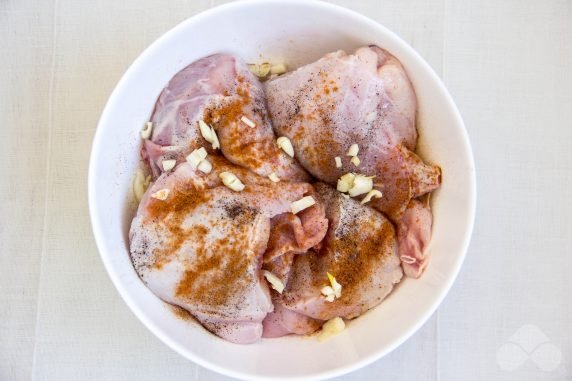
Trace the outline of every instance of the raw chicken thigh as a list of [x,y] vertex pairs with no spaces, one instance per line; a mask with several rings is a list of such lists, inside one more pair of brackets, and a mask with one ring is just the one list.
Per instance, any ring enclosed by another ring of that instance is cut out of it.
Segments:
[[[314,185],[321,203],[325,205],[329,228],[319,250],[313,250],[295,258],[289,281],[282,295],[275,300],[275,312],[267,317],[264,322],[265,336],[275,336],[291,333],[308,333],[316,330],[323,321],[338,317],[350,319],[355,318],[380,303],[400,280],[403,274],[397,252],[397,243],[394,229],[391,223],[378,211],[361,205],[356,200],[344,198],[338,191],[323,183],[319,183]],[[342,286],[341,296],[333,301],[327,301],[320,289],[330,284],[326,273],[333,275]]]
[[[399,220],[411,199],[436,189],[440,183],[440,168],[425,164],[413,152],[418,137],[415,125],[416,99],[414,91],[403,68],[397,59],[382,49],[372,46],[358,49],[352,56],[340,51],[328,54],[321,59],[266,83],[267,102],[277,135],[284,135],[292,141],[297,158],[307,171],[322,181],[335,185],[338,178],[347,172],[356,172],[366,175],[375,175],[374,186],[383,193],[383,197],[374,201],[373,205],[395,221]],[[361,163],[357,166],[351,163],[347,154],[351,144],[358,144]],[[335,157],[342,158],[342,166],[338,169],[335,164]]]
[[[214,167],[210,175],[193,170],[188,163],[180,164],[174,172],[161,175],[145,194],[130,230],[131,254],[135,269],[148,287],[163,300],[187,309],[210,331],[232,342],[247,343],[258,340],[262,333],[262,321],[273,309],[267,284],[259,270],[272,230],[272,219],[277,216],[290,215],[289,220],[299,232],[298,243],[310,247],[321,241],[328,226],[321,204],[314,205],[305,217],[300,218],[290,213],[291,203],[305,196],[315,194],[310,184],[282,182],[278,185],[247,170],[228,163],[224,158],[209,157]],[[246,186],[242,192],[232,191],[223,185],[218,175],[225,171],[234,173]],[[169,192],[164,200],[156,193]],[[276,253],[276,259],[283,253]]]
[[163,170],[161,164],[163,160],[176,159],[180,162],[193,150],[202,146],[209,148],[210,154],[215,152],[201,134],[198,122],[203,120],[214,128],[220,141],[220,147],[225,157],[233,163],[249,169],[264,177],[274,172],[280,179],[288,179],[292,181],[308,181],[307,173],[294,160],[279,149],[275,143],[275,137],[267,113],[262,85],[250,71],[244,62],[235,56],[226,54],[216,54],[201,59],[188,66],[175,75],[160,95],[151,118],[154,127],[151,139],[146,141],[144,155],[149,161],[156,178]]

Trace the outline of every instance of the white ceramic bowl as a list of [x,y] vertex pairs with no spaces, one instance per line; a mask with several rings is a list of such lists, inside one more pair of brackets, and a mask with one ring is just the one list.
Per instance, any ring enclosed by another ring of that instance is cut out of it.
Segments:
[[[242,1],[214,8],[188,19],[157,40],[136,59],[115,88],[102,114],[92,148],[89,172],[89,205],[94,234],[103,262],[118,291],[137,317],[166,344],[185,357],[205,367],[230,376],[246,379],[321,379],[346,373],[368,364],[390,352],[412,335],[434,312],[451,286],[462,264],[471,234],[476,202],[475,171],[470,145],[461,117],[443,84],[428,65],[410,46],[384,27],[357,13],[325,3],[300,0]],[[344,332],[325,343],[310,338],[298,337],[267,339],[252,345],[231,344],[208,333],[197,324],[181,320],[143,285],[132,267],[128,252],[128,231],[133,211],[128,205],[131,180],[137,166],[140,146],[139,130],[148,119],[159,93],[175,73],[197,59],[216,52],[232,52],[251,62],[267,59],[276,62],[284,62],[293,67],[314,61],[324,54],[339,49],[350,51],[365,44],[376,44],[388,50],[402,61],[415,88],[419,102],[418,122],[420,133],[420,146],[426,159],[443,167],[443,186],[433,197],[434,211],[433,239],[430,249],[434,257],[421,280],[406,279],[381,305],[349,324]]]

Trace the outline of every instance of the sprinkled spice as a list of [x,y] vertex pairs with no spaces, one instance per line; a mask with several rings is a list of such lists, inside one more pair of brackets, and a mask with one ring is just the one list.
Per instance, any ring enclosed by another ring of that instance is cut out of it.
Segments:
[[[237,81],[236,94],[225,99],[221,104],[206,109],[204,113],[204,119],[207,124],[212,125],[218,135],[223,152],[228,157],[232,157],[235,162],[254,170],[273,162],[275,158],[280,156],[280,152],[270,139],[265,138],[270,128],[269,121],[264,102],[264,98],[257,93],[261,89],[251,89],[251,82],[245,81],[244,77],[238,76]],[[248,127],[241,120],[244,116],[256,124],[255,128]]]
[[257,276],[248,268],[252,262],[252,257],[258,254],[257,249],[249,246],[249,237],[257,211],[247,207],[243,207],[239,218],[227,226],[226,233],[223,238],[217,239],[211,242],[207,241],[199,242],[195,249],[195,257],[192,263],[188,265],[181,280],[177,285],[176,296],[191,303],[206,305],[211,307],[220,306],[228,306],[228,304],[236,304],[237,310],[247,289],[254,284],[253,278]]
[[[360,205],[354,200],[347,200],[331,187],[319,183],[314,186],[327,210],[327,214],[331,224],[319,250],[307,252],[307,257],[310,273],[303,271],[289,274],[293,278],[307,278],[300,284],[306,284],[319,291],[325,286],[330,284],[327,276],[327,272],[333,275],[343,288],[342,296],[333,302],[322,306],[326,315],[331,308],[332,312],[341,305],[355,305],[355,301],[363,298],[362,292],[371,292],[371,286],[377,282],[375,276],[388,256],[393,254],[395,242],[395,231],[392,224],[378,212]],[[300,298],[304,298],[304,290],[287,290],[283,296],[283,300],[287,303],[296,303]]]

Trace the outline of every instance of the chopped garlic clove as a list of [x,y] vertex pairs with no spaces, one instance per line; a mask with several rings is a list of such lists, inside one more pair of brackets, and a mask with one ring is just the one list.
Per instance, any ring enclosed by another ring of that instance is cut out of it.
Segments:
[[363,205],[364,204],[371,201],[373,197],[374,198],[380,198],[382,197],[382,193],[379,191],[374,189],[367,193],[367,194],[362,200],[360,203]]
[[280,64],[276,64],[271,66],[270,69],[270,73],[273,74],[278,75],[283,74],[287,72],[287,68],[285,64],[281,63]]
[[359,146],[355,143],[351,145],[347,153],[347,157],[348,156],[354,157],[357,156],[359,151]]
[[173,160],[163,160],[162,162],[162,166],[164,171],[168,171],[174,168],[176,164],[176,160],[172,159]]
[[291,141],[286,137],[283,136],[278,138],[276,142],[277,142],[278,147],[282,149],[288,155],[293,158],[294,156],[294,150]]
[[212,164],[206,159],[204,159],[198,164],[197,169],[202,172],[206,174],[209,174],[212,170]]
[[268,177],[271,181],[276,183],[280,181],[280,180],[277,175],[274,172],[269,175],[268,176]]
[[330,294],[324,298],[325,300],[325,301],[329,302],[333,302],[335,299],[335,294],[331,293],[333,294]]
[[198,122],[200,131],[202,136],[209,142],[211,142],[212,138],[211,130],[209,125],[205,124],[207,123],[202,120],[199,120]]
[[316,202],[312,196],[306,196],[299,200],[295,201],[291,203],[291,211],[294,215],[301,211],[314,205]]
[[245,116],[242,116],[240,119],[244,124],[251,128],[255,128],[256,126],[256,124],[251,120]]
[[245,187],[244,185],[237,176],[230,172],[223,172],[219,174],[219,176],[222,180],[224,185],[228,187],[230,189],[236,191],[242,191]]
[[207,153],[206,148],[202,147],[200,149],[196,149],[187,156],[186,159],[189,163],[193,169],[197,169],[197,168],[201,161],[205,159],[207,157]]
[[211,127],[211,131],[213,139],[212,144],[212,148],[215,149],[219,149],[220,147],[220,143],[218,139],[218,137],[213,127]]
[[270,283],[271,287],[279,293],[282,294],[283,291],[285,287],[283,283],[277,276],[270,272],[266,270],[262,270],[263,274],[267,281]]
[[335,294],[333,288],[330,286],[324,286],[320,291],[322,295],[326,296],[326,297],[330,295],[334,295]]
[[354,181],[356,176],[352,173],[348,173],[342,176],[341,176],[337,183],[337,190],[343,193],[348,192],[350,188],[352,188],[354,184]]
[[162,189],[158,191],[152,194],[151,193],[151,197],[162,201],[166,200],[170,192],[170,190],[168,189]]
[[262,62],[259,66],[260,76],[262,77],[266,77],[271,71],[271,64],[267,62],[263,63]]
[[353,185],[348,191],[350,196],[353,197],[363,194],[367,193],[373,189],[373,182],[372,177],[368,177],[361,175],[356,175],[354,181]]
[[213,128],[207,124],[203,120],[199,120],[199,126],[201,134],[206,141],[212,144],[213,149],[221,148],[220,147],[220,146],[218,138]]
[[271,71],[271,67],[270,63],[264,63],[260,64],[249,64],[248,66],[250,71],[257,76],[257,77],[262,78],[266,77],[270,72]]
[[342,166],[342,162],[340,157],[336,156],[335,158],[335,162],[336,168],[341,168]]
[[337,317],[327,321],[323,326],[318,336],[318,340],[323,341],[334,335],[341,333],[345,328],[345,323],[343,319],[339,317]]
[[146,122],[145,127],[142,129],[140,134],[141,134],[142,139],[146,139],[144,140],[150,139],[152,132],[153,126],[152,122]]
[[138,204],[140,202],[151,181],[151,176],[145,177],[144,172],[140,169],[138,169],[133,179],[132,188],[134,197]]
[[328,272],[327,271],[327,275],[331,285],[331,289],[332,289],[334,294],[336,298],[340,298],[341,297],[342,285],[338,283],[334,276]]
[[352,161],[350,162],[356,166],[356,167],[360,165],[361,162],[358,156],[354,156],[350,161]]

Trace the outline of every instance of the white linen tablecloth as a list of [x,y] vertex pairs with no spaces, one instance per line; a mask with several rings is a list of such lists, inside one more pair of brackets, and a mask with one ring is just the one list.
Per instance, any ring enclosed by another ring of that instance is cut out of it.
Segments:
[[[473,144],[478,176],[478,210],[472,242],[461,274],[442,306],[420,331],[390,355],[339,380],[572,380],[572,148],[572,2],[568,0],[537,1],[533,0],[430,0],[337,0],[341,4],[370,16],[399,34],[423,55],[445,82],[459,106]],[[123,303],[104,271],[91,234],[87,208],[87,165],[92,138],[104,103],[125,69],[148,44],[179,22],[221,1],[102,0],[98,1],[44,0],[0,0],[0,380],[227,380],[182,358],[149,333]]]

